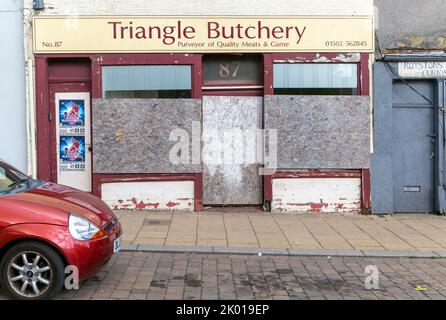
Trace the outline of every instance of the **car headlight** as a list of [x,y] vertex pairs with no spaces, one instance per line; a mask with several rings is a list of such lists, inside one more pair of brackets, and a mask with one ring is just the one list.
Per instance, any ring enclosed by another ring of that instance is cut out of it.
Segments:
[[103,237],[106,233],[88,220],[75,215],[71,213],[69,216],[68,227],[69,227],[69,231],[72,237],[78,240],[88,240]]

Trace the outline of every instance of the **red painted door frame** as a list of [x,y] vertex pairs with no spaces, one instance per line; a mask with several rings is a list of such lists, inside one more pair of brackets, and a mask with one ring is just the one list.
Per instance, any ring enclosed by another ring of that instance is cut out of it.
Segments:
[[[49,59],[61,58],[89,58],[89,55],[35,55],[35,62],[36,103],[36,132],[37,170],[37,177],[44,180],[57,182],[57,173],[55,125],[55,119],[54,90],[64,90],[64,86],[70,86],[77,91],[86,91],[85,86],[91,87],[90,78],[80,78],[74,79],[68,74],[66,79],[59,77],[56,79],[50,79],[49,70]],[[50,94],[50,86],[53,91]]]
[[[263,98],[264,92],[263,88],[250,89],[246,89],[246,87],[250,87],[254,85],[263,85],[263,77],[260,84],[254,84],[250,83],[233,85],[233,84],[227,85],[232,88],[220,89],[210,89],[213,86],[208,86],[209,89],[203,90],[202,91],[202,96],[262,96]],[[264,191],[264,182],[262,179],[261,183],[262,185],[261,187]],[[262,68],[264,67],[264,63],[260,63],[259,67]],[[249,207],[259,207],[262,205],[252,205]],[[215,85],[215,87],[224,87],[224,85]],[[204,187],[204,177],[202,177],[202,184]],[[202,79],[202,85],[204,85],[204,76]],[[221,205],[214,205],[214,207],[218,207]],[[203,112],[203,102],[202,104],[202,114]],[[262,130],[263,128],[263,118],[262,120]],[[208,205],[209,207],[213,207],[213,205]],[[264,192],[261,193],[264,195]]]
[[51,181],[51,163],[50,128],[48,118],[50,112],[49,97],[48,72],[48,66],[47,59],[42,57],[36,57],[35,62],[35,72],[36,94],[36,141],[37,163],[37,176],[38,178]]

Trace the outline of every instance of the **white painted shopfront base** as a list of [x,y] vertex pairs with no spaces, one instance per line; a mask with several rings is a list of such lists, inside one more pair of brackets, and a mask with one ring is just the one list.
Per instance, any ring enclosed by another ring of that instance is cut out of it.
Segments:
[[157,181],[155,182],[126,182],[106,183],[101,185],[102,200],[114,210],[121,209],[134,209],[153,210],[157,211],[162,210],[179,210],[194,211],[194,181]]
[[273,194],[272,207],[272,212],[336,212],[359,213],[361,208],[361,178],[287,178],[285,179],[273,179],[273,185],[272,190]]

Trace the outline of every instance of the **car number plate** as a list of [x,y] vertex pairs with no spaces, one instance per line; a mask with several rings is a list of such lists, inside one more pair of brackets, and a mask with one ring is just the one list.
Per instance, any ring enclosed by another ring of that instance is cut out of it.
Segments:
[[119,238],[114,241],[114,253],[119,252],[121,248],[122,238],[122,237]]

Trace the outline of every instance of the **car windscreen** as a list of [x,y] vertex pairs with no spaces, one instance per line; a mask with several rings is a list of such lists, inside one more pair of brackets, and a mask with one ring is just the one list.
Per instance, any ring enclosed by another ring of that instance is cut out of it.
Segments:
[[0,164],[0,193],[9,191],[9,190],[22,181],[27,178],[27,176],[15,170],[4,167]]

